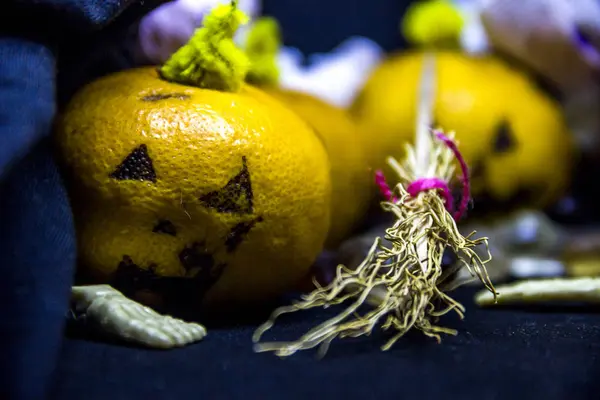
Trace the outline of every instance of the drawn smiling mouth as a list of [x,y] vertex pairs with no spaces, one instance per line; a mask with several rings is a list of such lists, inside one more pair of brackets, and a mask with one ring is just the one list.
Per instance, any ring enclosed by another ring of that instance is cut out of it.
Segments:
[[[162,276],[157,273],[158,265],[151,263],[145,268],[136,264],[134,259],[128,255],[124,255],[111,279],[111,285],[125,295],[135,299],[140,292],[154,293],[160,297],[165,306],[177,308],[201,303],[205,295],[219,279],[227,266],[226,262],[217,261],[212,253],[201,240],[185,246],[178,254],[179,261],[185,272],[185,276]],[[241,222],[234,226],[225,237],[222,244],[227,254],[234,253],[242,242],[244,236],[258,223],[262,222],[263,218],[259,216],[247,222]]]

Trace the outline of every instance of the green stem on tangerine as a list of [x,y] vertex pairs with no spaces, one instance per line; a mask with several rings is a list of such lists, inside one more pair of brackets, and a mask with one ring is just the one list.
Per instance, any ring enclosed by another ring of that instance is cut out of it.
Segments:
[[216,90],[234,92],[238,91],[244,81],[250,67],[250,62],[245,52],[235,45],[233,38],[239,26],[248,22],[249,18],[244,12],[238,9],[238,0],[233,0],[229,5],[217,5],[204,19],[202,27],[197,29],[188,42],[171,56],[158,71],[163,79],[187,85]]
[[277,61],[277,56],[282,44],[281,34],[279,26],[275,18],[263,17],[256,20],[248,34],[246,41],[245,48],[246,53],[250,61],[250,69],[246,78],[247,82],[261,86],[274,86],[278,84],[280,73]]
[[460,36],[466,22],[461,10],[451,0],[425,0],[411,5],[407,10],[401,22],[401,28],[403,35],[407,41],[416,46],[425,47],[436,49],[454,49],[460,46]]

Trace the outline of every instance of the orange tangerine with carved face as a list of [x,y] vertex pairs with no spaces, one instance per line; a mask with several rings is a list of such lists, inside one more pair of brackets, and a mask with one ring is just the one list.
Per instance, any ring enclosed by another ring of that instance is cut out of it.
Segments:
[[141,68],[109,75],[86,86],[73,98],[59,122],[56,136],[70,186],[76,217],[82,270],[98,282],[109,283],[132,297],[146,292],[161,293],[164,301],[203,302],[207,304],[236,304],[262,300],[281,294],[304,277],[323,246],[330,223],[330,178],[327,154],[320,140],[300,117],[260,90],[246,85],[236,92],[217,91],[172,83],[161,79],[155,68]]
[[[436,56],[436,96],[432,112],[435,125],[455,132],[462,153],[471,167],[471,180],[476,198],[476,209],[480,209],[482,203],[478,199],[495,206],[516,206],[523,203],[542,206],[550,203],[562,193],[569,182],[574,153],[573,140],[557,102],[552,100],[531,81],[526,74],[494,57],[473,57],[454,51],[437,51]],[[405,143],[414,139],[420,76],[422,72],[424,55],[423,51],[412,51],[393,56],[382,64],[372,75],[351,110],[360,127],[367,156],[373,168],[385,168],[386,158],[392,156],[402,160]],[[394,179],[392,172],[388,171],[387,175]]]

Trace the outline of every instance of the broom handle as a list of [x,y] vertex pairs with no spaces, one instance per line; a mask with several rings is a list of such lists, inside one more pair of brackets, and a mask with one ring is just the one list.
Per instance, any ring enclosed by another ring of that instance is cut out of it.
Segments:
[[430,168],[432,145],[432,139],[429,130],[433,121],[433,113],[436,95],[435,91],[436,87],[436,62],[435,55],[431,53],[425,53],[422,71],[419,86],[417,102],[415,135],[416,133],[416,138],[415,142],[417,162],[415,174],[417,179],[427,177],[433,172]]
[[[434,173],[435,168],[431,168],[432,138],[429,130],[432,124],[435,95],[436,82],[435,75],[436,62],[434,54],[429,53],[425,53],[422,71],[419,84],[417,103],[416,128],[415,126],[416,138],[415,142],[416,162],[415,175],[416,179],[425,178]],[[428,239],[426,235],[417,242],[417,254],[420,267],[425,275],[429,268],[428,261],[429,257],[428,244]],[[416,219],[415,221],[417,232],[423,232],[432,222],[427,219]]]

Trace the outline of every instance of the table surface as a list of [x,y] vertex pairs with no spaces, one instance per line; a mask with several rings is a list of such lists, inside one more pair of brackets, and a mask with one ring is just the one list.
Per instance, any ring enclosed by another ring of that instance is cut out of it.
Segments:
[[[169,351],[154,351],[94,341],[71,335],[65,342],[57,374],[56,399],[130,399],[137,398],[168,399],[207,398],[212,399],[285,398],[404,399],[454,398],[461,399],[600,399],[600,307],[540,307],[524,309],[480,309],[471,301],[475,289],[466,287],[456,291],[453,296],[467,306],[466,320],[461,321],[454,317],[443,318],[441,323],[459,330],[457,337],[444,337],[441,345],[416,332],[406,337],[387,353],[378,348],[385,341],[381,333],[365,338],[334,342],[324,359],[317,360],[313,351],[305,351],[283,360],[270,353],[257,354],[252,351],[251,335],[256,326],[264,320],[264,314],[252,322],[230,327],[212,327],[204,341],[186,348]],[[327,316],[332,316],[335,310],[315,310],[284,316],[266,338],[270,340],[295,339]]]

